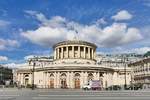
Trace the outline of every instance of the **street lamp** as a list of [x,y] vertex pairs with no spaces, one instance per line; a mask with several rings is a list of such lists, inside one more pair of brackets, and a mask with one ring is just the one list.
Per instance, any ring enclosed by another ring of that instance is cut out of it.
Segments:
[[30,62],[33,62],[33,66],[31,72],[32,70],[32,86],[31,87],[33,91],[35,89],[34,80],[34,75],[36,63],[37,60],[38,62],[38,58],[36,57],[32,58],[31,58]]
[[125,73],[124,77],[125,81],[124,88],[125,90],[127,85],[126,76],[126,59],[123,55],[122,58],[124,69],[124,73]]
[[127,83],[126,82],[126,59],[124,57],[124,63],[125,65],[124,65],[125,77],[125,82],[124,87],[126,90]]

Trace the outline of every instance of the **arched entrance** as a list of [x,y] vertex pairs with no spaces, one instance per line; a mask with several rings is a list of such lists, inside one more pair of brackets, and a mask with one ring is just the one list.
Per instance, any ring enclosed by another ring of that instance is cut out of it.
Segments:
[[27,74],[23,77],[25,77],[25,85],[26,87],[29,83],[29,75]]
[[63,74],[61,74],[60,78],[61,88],[65,89],[66,88],[67,88],[66,75],[64,72]]
[[49,87],[50,88],[54,88],[54,75],[52,74],[50,74]]
[[89,85],[92,79],[93,81],[93,75],[94,74],[90,73],[88,75],[88,83]]
[[80,89],[80,74],[78,73],[76,73],[74,77],[75,89]]

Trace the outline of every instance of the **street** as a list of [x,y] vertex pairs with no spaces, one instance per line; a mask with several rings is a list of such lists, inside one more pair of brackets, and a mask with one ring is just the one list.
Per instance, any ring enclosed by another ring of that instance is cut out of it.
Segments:
[[19,89],[21,90],[15,89],[0,89],[0,100],[149,100],[150,96],[150,91],[142,91],[144,90],[136,91],[91,91],[75,90],[67,89],[37,89],[33,90],[27,89]]

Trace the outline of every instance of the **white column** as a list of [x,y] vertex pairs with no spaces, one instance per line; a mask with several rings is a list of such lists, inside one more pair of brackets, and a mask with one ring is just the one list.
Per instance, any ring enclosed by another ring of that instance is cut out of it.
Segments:
[[118,81],[117,72],[114,72],[113,75],[113,85],[117,85],[118,83]]
[[84,58],[86,58],[86,47],[84,47]]
[[90,48],[88,46],[88,59],[90,59]]
[[94,59],[93,48],[92,49],[92,55],[91,59]]
[[84,74],[84,84],[87,84],[88,82],[88,78],[87,80],[88,76],[88,73],[86,71]]
[[29,76],[29,84],[32,84],[32,73],[30,73]]
[[54,59],[58,58],[56,56],[56,47],[54,50]]
[[60,72],[57,72],[57,83],[56,81],[57,85],[57,88],[60,88]]
[[107,84],[107,76],[105,72],[103,75],[104,76],[103,79],[103,86],[105,89],[108,85]]
[[60,54],[59,52],[59,48],[57,48],[57,59],[59,59],[59,55],[60,57],[59,53]]
[[69,58],[68,45],[66,48],[66,55],[67,57],[65,58]]
[[94,58],[93,56],[94,60],[96,56],[96,50],[94,50]]
[[61,47],[61,59],[63,59],[63,54],[64,56],[63,52],[64,54],[63,47]]
[[80,74],[80,86],[81,88],[84,84],[84,73],[82,71]]
[[74,50],[74,46],[72,46],[72,58],[74,58],[74,52],[75,54]]
[[47,71],[46,76],[46,86],[48,89],[49,81],[49,73]]
[[99,80],[100,79],[100,75],[99,71],[96,75],[96,80]]
[[46,87],[46,76],[44,70],[43,72],[43,83],[45,89]]
[[69,72],[67,72],[67,81],[66,79],[67,83],[67,87],[70,88],[69,77]]
[[24,85],[24,74],[22,72],[21,77],[21,84]]
[[18,80],[20,85],[21,83],[21,73],[17,74],[19,75]]
[[56,85],[57,81],[57,76],[55,71],[54,73],[54,88],[57,88],[57,83]]
[[78,57],[79,59],[81,54],[80,47],[81,46],[78,46]]
[[95,80],[97,80],[97,73],[95,72],[93,73],[94,79]]
[[72,71],[70,74],[70,79],[69,77],[70,83],[70,88],[74,88],[74,76]]

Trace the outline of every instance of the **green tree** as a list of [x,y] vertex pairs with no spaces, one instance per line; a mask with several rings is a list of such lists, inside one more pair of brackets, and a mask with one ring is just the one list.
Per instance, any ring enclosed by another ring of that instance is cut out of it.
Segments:
[[150,55],[150,51],[149,51],[145,53],[144,56],[145,57],[149,57]]

